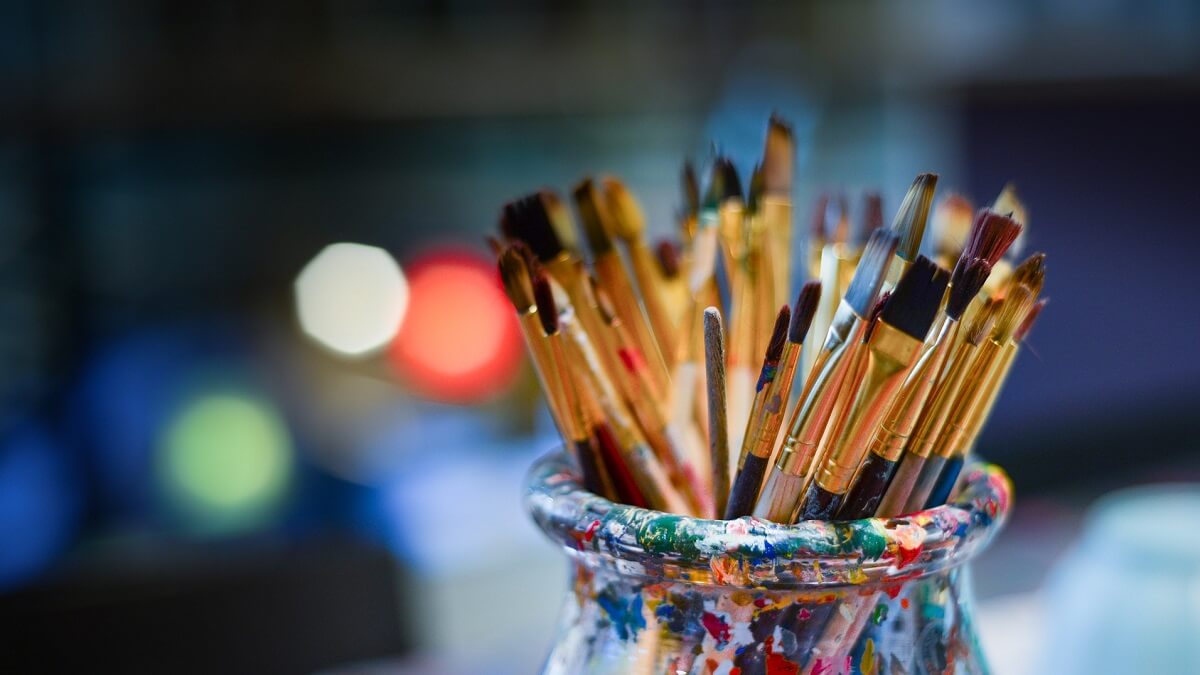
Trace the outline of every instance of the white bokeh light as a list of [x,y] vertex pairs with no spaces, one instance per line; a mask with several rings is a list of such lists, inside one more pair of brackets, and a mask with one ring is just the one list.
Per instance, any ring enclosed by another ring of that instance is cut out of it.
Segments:
[[299,321],[304,332],[321,344],[338,353],[349,356],[363,356],[384,347],[396,334],[403,320],[409,301],[408,284],[399,266],[387,251],[377,247],[351,243],[335,243],[326,247],[304,267],[294,283]]

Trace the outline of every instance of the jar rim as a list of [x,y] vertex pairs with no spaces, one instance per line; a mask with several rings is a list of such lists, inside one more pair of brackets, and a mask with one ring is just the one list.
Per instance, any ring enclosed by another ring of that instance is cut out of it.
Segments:
[[672,514],[613,502],[583,489],[573,463],[561,449],[537,459],[527,475],[526,504],[535,522],[550,539],[563,546],[579,560],[618,565],[624,573],[687,579],[697,583],[759,587],[823,588],[865,583],[886,584],[942,572],[962,564],[982,551],[1007,519],[1012,499],[1012,483],[1000,466],[972,461],[963,469],[963,487],[949,504],[903,516],[842,521],[807,521],[787,526],[750,517],[727,521]]

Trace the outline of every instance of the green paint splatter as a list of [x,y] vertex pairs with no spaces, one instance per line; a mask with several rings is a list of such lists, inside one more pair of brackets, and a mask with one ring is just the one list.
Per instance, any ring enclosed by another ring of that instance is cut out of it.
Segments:
[[885,603],[878,603],[876,606],[871,616],[871,621],[874,625],[879,626],[883,624],[886,621],[888,613],[888,605]]

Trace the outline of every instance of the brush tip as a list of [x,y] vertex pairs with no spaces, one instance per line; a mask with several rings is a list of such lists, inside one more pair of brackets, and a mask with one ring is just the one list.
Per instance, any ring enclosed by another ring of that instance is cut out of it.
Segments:
[[774,196],[787,196],[791,190],[795,157],[795,148],[792,127],[778,115],[773,113],[769,120],[763,159],[765,193]]
[[561,201],[550,190],[542,190],[511,201],[503,206],[500,222],[501,231],[507,239],[524,241],[541,261],[549,261],[559,256],[573,244],[569,238],[571,234],[570,230],[569,215],[563,215]]
[[915,178],[904,198],[893,222],[892,229],[901,239],[896,252],[902,259],[911,262],[915,260],[919,252],[939,175],[931,173],[922,173]]
[[796,344],[802,344],[808,332],[820,301],[821,285],[819,281],[809,281],[802,286],[792,311],[788,340]]
[[899,242],[897,235],[887,230],[877,230],[869,239],[859,263],[843,298],[859,317],[864,317],[868,313],[875,299]]
[[924,340],[940,307],[949,279],[949,273],[925,256],[920,255],[900,279],[895,288],[880,319],[914,338]]
[[696,216],[700,208],[700,192],[699,183],[695,169],[693,165],[690,161],[685,161],[682,171],[681,180],[683,191],[685,213],[691,216]]
[[590,249],[595,257],[612,251],[613,245],[610,233],[611,227],[611,219],[597,189],[593,180],[589,177],[582,180],[572,189],[572,194],[579,217]]
[[530,273],[525,256],[517,246],[513,245],[502,249],[498,259],[498,266],[502,284],[506,294],[516,309],[521,312],[527,311],[534,304],[530,282]]
[[657,259],[664,278],[671,280],[678,278],[680,271],[679,251],[675,244],[669,240],[665,239],[659,241],[655,249]]
[[1022,225],[1009,215],[1003,215],[985,207],[977,213],[966,244],[963,251],[962,256],[968,259],[975,258],[984,258],[994,267],[1022,232]]
[[867,191],[863,197],[863,208],[861,222],[860,237],[859,241],[863,241],[876,231],[884,227],[884,220],[882,200],[882,195],[877,191]]
[[772,331],[765,356],[765,360],[769,362],[778,362],[781,356],[784,346],[787,341],[788,329],[790,323],[791,311],[788,305],[782,304],[779,310]]
[[1009,280],[1009,284],[1022,284],[1028,286],[1035,295],[1040,293],[1044,284],[1046,270],[1044,253],[1039,252],[1030,256],[1013,270]]
[[549,278],[545,273],[540,272],[533,277],[533,292],[537,310],[537,314],[546,335],[552,335],[557,333],[559,329],[558,311]]
[[763,165],[756,165],[751,175],[747,197],[746,209],[748,213],[752,214],[758,212],[766,187]]
[[1036,322],[1042,311],[1048,302],[1048,299],[1042,299],[1034,304],[1029,310],[1022,322],[1014,333],[1013,338],[1014,342],[1019,342],[1023,341]]
[[979,258],[969,260],[960,259],[956,265],[951,276],[949,295],[946,308],[946,312],[949,317],[956,321],[961,319],[963,313],[985,284],[991,272],[992,264],[987,260]]
[[988,299],[982,310],[978,313],[968,327],[964,335],[965,342],[977,347],[989,334],[995,321],[1000,302],[995,299]]
[[645,220],[643,211],[634,196],[620,180],[614,177],[607,177],[602,180],[605,201],[609,211],[615,235],[627,242],[638,238],[644,229]]

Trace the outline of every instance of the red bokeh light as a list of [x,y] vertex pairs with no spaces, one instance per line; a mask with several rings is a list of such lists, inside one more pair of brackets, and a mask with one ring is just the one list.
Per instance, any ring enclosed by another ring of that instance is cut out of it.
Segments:
[[441,400],[460,403],[476,402],[495,395],[510,386],[519,366],[523,346],[516,319],[502,287],[494,264],[488,259],[469,251],[441,250],[425,255],[405,266],[410,292],[407,314],[390,349],[391,362],[406,382],[419,394]]

